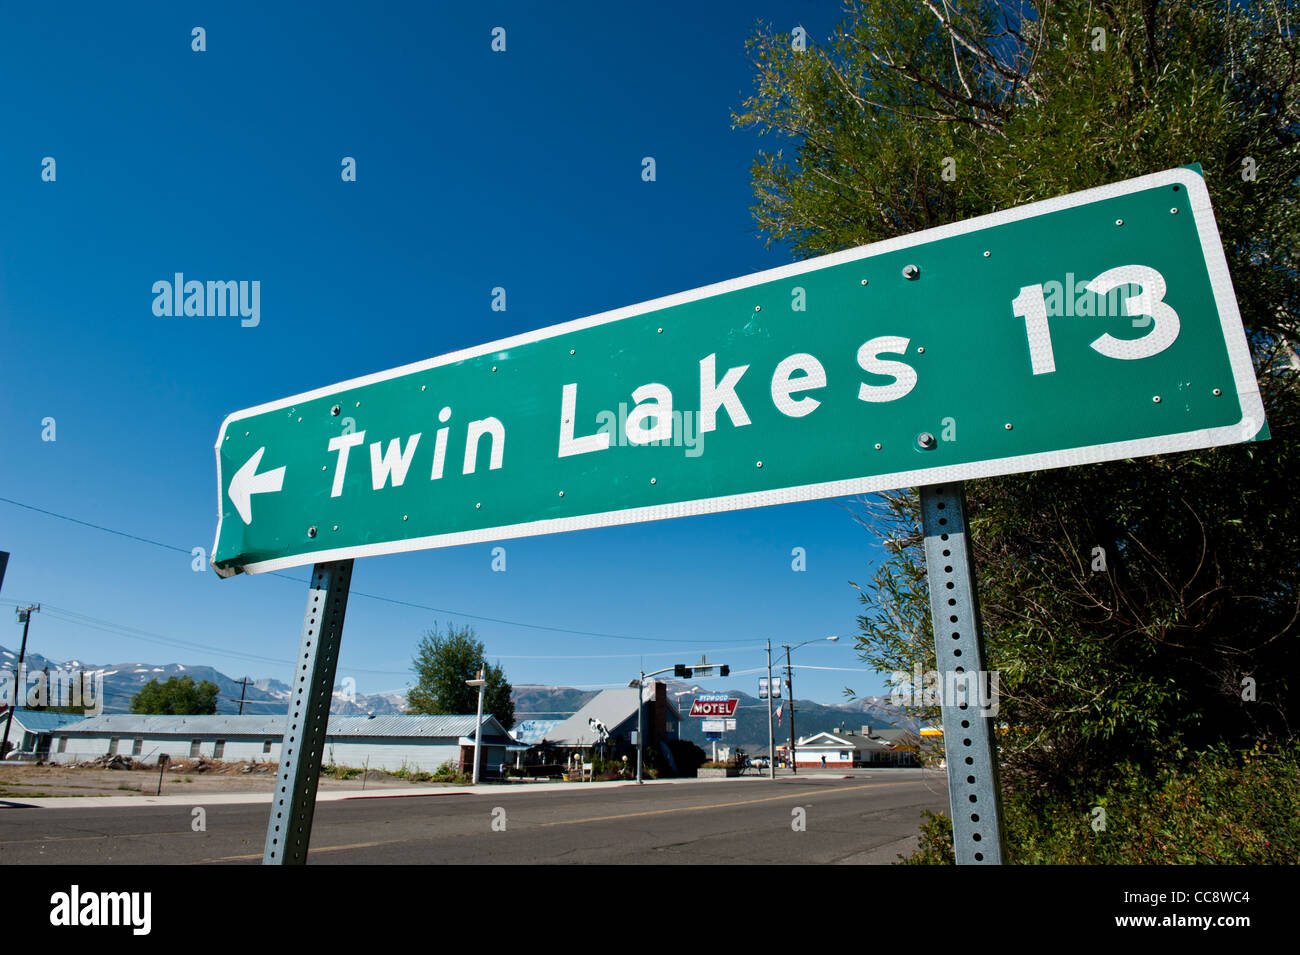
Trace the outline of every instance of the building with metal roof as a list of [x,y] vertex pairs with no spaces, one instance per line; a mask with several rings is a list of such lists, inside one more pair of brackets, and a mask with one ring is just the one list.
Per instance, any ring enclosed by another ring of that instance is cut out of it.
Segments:
[[[115,714],[92,717],[59,728],[49,757],[56,762],[75,763],[107,755],[127,755],[144,763],[156,763],[162,753],[171,758],[204,758],[229,761],[277,762],[288,715],[186,715],[182,716]],[[395,771],[432,772],[448,761],[459,769],[472,763],[476,732],[475,715],[330,717],[323,760],[327,764]],[[498,772],[509,750],[519,745],[494,717],[485,713],[482,764],[487,772]]]
[[[607,731],[607,742],[630,741],[638,726],[637,703],[639,691],[635,688],[604,689],[576,713],[547,732],[545,742],[563,747],[588,748],[601,743],[601,732],[592,726],[594,720]],[[667,696],[664,682],[655,681],[652,688],[648,683],[644,692],[644,714],[642,718],[647,745],[657,745],[658,740],[679,738],[680,713]]]
[[[68,713],[20,708],[12,712],[12,723],[9,728],[10,758],[21,759],[42,759],[48,756],[53,736],[65,726],[82,722],[85,718],[84,713]],[[11,719],[10,713],[7,707],[0,715],[0,726]]]

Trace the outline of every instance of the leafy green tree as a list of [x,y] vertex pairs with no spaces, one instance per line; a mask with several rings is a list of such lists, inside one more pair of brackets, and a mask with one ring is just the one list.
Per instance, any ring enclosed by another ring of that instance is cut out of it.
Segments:
[[180,677],[172,676],[164,684],[155,679],[146,684],[131,700],[130,712],[137,714],[185,715],[206,715],[215,714],[219,692],[218,686],[207,679],[197,683],[189,676]]
[[[1085,793],[1118,775],[1188,762],[1219,741],[1239,748],[1265,738],[1293,739],[1300,626],[1300,396],[1297,385],[1300,296],[1300,71],[1293,3],[1214,0],[1069,0],[1019,3],[958,0],[848,2],[845,19],[824,47],[793,48],[789,36],[760,27],[748,45],[756,71],[755,89],[733,120],[784,143],[760,152],[752,167],[755,219],[768,241],[787,245],[801,256],[820,254],[1196,161],[1207,179],[1268,414],[1272,440],[1205,451],[974,481],[967,486],[989,666],[1001,674],[1002,765],[1005,785],[1018,793]],[[861,657],[883,672],[935,667],[916,494],[902,490],[863,501],[858,518],[891,543],[861,588]]]
[[477,639],[472,627],[457,628],[451,625],[442,633],[436,625],[420,641],[412,668],[416,676],[415,685],[409,690],[407,710],[409,714],[460,715],[477,713],[477,689],[466,685],[465,680],[474,679],[480,669],[485,671],[484,715],[491,714],[508,730],[514,726],[513,689],[499,664],[485,664],[483,643]]

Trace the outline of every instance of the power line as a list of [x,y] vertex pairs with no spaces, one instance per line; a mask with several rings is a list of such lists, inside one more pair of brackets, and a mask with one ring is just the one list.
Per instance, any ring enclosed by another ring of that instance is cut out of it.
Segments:
[[[210,653],[241,660],[292,667],[292,660],[226,650],[206,644],[160,634],[48,604],[42,604],[42,610],[54,618],[82,627],[172,648]],[[649,654],[603,655],[560,655],[554,659],[602,659],[647,656],[673,656],[677,653],[665,651]],[[386,669],[347,667],[349,672],[377,675],[409,675],[409,669]],[[545,656],[531,657],[527,656],[515,657],[489,653],[485,654],[495,659],[552,659]],[[12,606],[18,606],[17,602],[6,600],[0,602]]]
[[[350,597],[361,597],[400,606],[442,614],[510,626],[571,635],[637,642],[654,642],[698,645],[698,640],[631,636],[580,630],[515,621],[443,608],[439,608],[387,596],[351,590]],[[79,519],[0,496],[0,502],[141,543],[188,555],[193,553],[191,548],[180,547]],[[303,584],[308,583],[308,578],[300,578],[278,572],[270,572],[266,575]],[[713,640],[718,645],[744,643],[748,640]]]
[[188,554],[192,553],[192,549],[179,547],[113,529],[65,515],[60,514],[0,496],[0,502],[6,503],[52,517],[97,530],[143,543],[173,551],[177,551]]

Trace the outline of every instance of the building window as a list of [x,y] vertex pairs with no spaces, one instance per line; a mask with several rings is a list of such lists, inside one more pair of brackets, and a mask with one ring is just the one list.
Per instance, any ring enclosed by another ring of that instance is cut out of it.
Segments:
[[68,737],[62,736],[59,741],[58,748],[58,753],[65,753],[67,748]]
[[224,754],[225,740],[217,740],[214,745],[213,757],[216,759],[222,758]]
[[270,754],[272,749],[272,745],[273,741],[269,739],[264,742],[263,750],[263,754]]
[[119,737],[111,737],[108,750],[108,755],[114,755],[118,753]]
[[190,748],[190,758],[195,758],[199,757],[200,753],[201,740],[197,739],[193,739]]
[[132,756],[138,756],[142,754],[143,738],[135,738],[132,749]]

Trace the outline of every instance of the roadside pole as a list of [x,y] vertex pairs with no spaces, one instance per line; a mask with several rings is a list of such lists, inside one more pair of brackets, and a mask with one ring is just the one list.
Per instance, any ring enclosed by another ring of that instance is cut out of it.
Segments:
[[19,707],[20,699],[20,683],[28,636],[31,614],[40,610],[39,604],[16,609],[24,624],[23,634],[12,686],[12,696],[9,702],[9,709],[2,740],[0,744],[0,760],[4,759],[8,749],[8,743],[14,714]]
[[642,769],[642,758],[644,731],[643,724],[644,700],[644,684],[645,674],[642,669],[637,682],[638,706],[637,753],[637,785],[643,784]]
[[474,756],[472,779],[472,785],[478,785],[480,777],[481,756],[482,746],[484,693],[486,682],[484,675],[485,669],[480,669],[474,680],[466,681],[468,685],[477,687],[478,692]]
[[790,745],[789,749],[790,761],[790,767],[793,774],[797,774],[797,763],[795,751],[795,709],[792,685],[792,669],[790,661],[791,648],[786,644],[787,667],[786,688],[790,721]]
[[293,692],[282,741],[276,791],[270,811],[263,860],[263,865],[301,865],[306,863],[320,769],[327,734],[329,714],[353,566],[353,559],[314,565],[293,682]]
[[985,713],[983,659],[980,615],[962,482],[920,488],[925,553],[936,653],[936,667],[940,675],[943,729],[955,855],[957,864],[1002,864],[1003,834],[993,721]]
[[766,642],[767,660],[767,674],[768,678],[767,699],[769,740],[768,757],[769,779],[775,780],[775,763],[772,694],[773,688],[771,654],[771,642],[769,637]]

